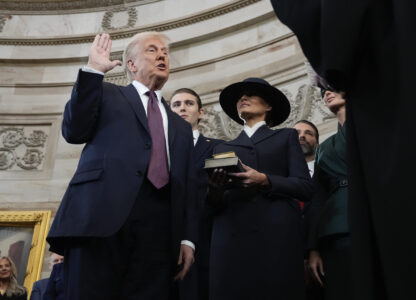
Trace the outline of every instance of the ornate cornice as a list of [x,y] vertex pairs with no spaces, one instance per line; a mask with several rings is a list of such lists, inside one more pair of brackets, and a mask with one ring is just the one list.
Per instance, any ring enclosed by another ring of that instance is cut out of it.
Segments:
[[67,14],[87,12],[94,12],[123,7],[130,6],[136,6],[158,1],[162,0],[59,0],[47,1],[43,0],[21,1],[16,1],[0,0],[1,7],[0,12],[5,14],[34,15],[59,14]]
[[[170,52],[172,52],[176,49],[183,46],[188,46],[193,44],[202,42],[206,40],[213,39],[233,32],[237,30],[242,27],[248,27],[257,23],[267,21],[268,19],[275,18],[274,12],[268,12],[268,13],[235,25],[216,31],[194,37],[171,43],[170,46]],[[81,56],[79,57],[53,58],[45,58],[33,59],[35,58],[26,59],[18,58],[20,59],[12,58],[0,58],[0,63],[18,65],[24,65],[28,64],[35,65],[40,64],[42,65],[54,63],[54,64],[75,63],[86,63],[89,57],[85,56]],[[123,51],[115,51],[111,53],[110,60],[122,60]],[[273,40],[275,41],[288,38],[294,35],[292,32],[288,35],[283,35],[283,36]]]
[[[232,58],[248,53],[255,51],[260,49],[294,37],[294,35],[291,31],[290,33],[281,36],[266,42],[260,43],[254,46],[243,49],[239,51],[211,59],[206,60],[195,63],[177,67],[170,70],[170,74],[174,73],[196,68],[215,63]],[[19,87],[23,88],[46,87],[72,86],[74,82],[63,82],[61,83],[49,83],[27,84],[22,83],[14,84],[1,84],[0,82],[0,87]],[[126,83],[126,78],[124,72],[113,72],[105,75],[105,80],[116,84],[123,85]],[[113,59],[121,59],[121,53],[119,53],[120,56],[112,55]]]
[[[165,31],[186,26],[214,18],[237,10],[261,1],[262,0],[237,0],[230,3],[218,6],[216,8],[203,11],[199,13],[175,19],[170,21],[158,23],[150,26],[145,26],[128,29],[109,31],[113,40],[129,38],[138,33],[144,31]],[[15,39],[17,38],[0,38],[0,45],[36,46],[55,45],[77,44],[86,43],[91,43],[96,35],[87,34],[89,35],[83,35],[71,36],[56,38],[35,38],[31,37]]]

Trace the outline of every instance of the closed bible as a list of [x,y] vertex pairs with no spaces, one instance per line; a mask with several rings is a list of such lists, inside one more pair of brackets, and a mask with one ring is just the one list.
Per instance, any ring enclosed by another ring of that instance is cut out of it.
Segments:
[[224,170],[229,173],[234,173],[243,172],[245,171],[239,159],[235,154],[234,152],[223,152],[225,153],[214,154],[213,157],[205,160],[205,164],[204,169],[206,169],[208,173],[210,173],[216,168],[220,168]]

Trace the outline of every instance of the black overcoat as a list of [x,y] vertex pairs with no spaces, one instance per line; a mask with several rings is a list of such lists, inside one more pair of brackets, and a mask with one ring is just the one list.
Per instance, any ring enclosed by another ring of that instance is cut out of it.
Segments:
[[210,269],[210,299],[304,299],[303,278],[303,253],[301,227],[301,214],[295,199],[309,200],[313,187],[307,166],[299,144],[297,132],[293,129],[272,130],[264,125],[258,129],[250,139],[244,131],[234,140],[218,145],[214,152],[234,151],[244,164],[266,174],[271,185],[267,190],[252,188],[232,188],[225,190],[221,199],[212,199],[220,208],[214,216],[211,246]]

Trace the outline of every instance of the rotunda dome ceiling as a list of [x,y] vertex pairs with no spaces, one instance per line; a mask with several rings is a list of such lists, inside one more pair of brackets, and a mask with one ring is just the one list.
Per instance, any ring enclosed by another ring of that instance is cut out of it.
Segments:
[[65,11],[73,12],[79,10],[79,11],[92,10],[103,10],[108,9],[108,7],[132,5],[137,5],[161,0],[30,0],[20,1],[0,0],[0,11],[17,12],[22,13],[22,12],[46,14],[47,13],[62,13]]

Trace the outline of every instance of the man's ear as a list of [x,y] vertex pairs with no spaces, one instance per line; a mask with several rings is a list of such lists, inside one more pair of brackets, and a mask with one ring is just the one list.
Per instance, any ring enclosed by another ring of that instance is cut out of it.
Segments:
[[199,115],[198,120],[201,120],[205,114],[205,112],[203,108],[202,107],[199,111]]
[[127,68],[132,72],[136,72],[137,70],[137,69],[132,60],[128,60],[126,66],[127,64]]

